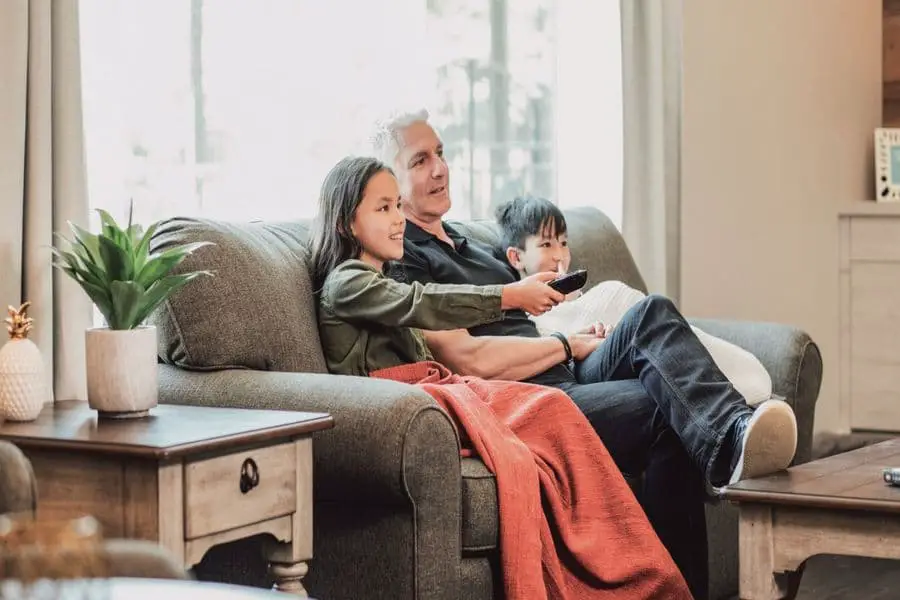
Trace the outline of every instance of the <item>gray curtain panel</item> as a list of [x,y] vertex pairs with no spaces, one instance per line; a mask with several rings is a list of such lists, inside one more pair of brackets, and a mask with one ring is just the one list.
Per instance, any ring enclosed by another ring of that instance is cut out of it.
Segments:
[[648,285],[649,291],[667,295],[677,303],[680,295],[680,217],[681,59],[682,0],[621,0],[622,33],[624,149],[624,169],[623,234]]
[[67,233],[69,219],[85,227],[88,215],[83,145],[77,0],[1,0],[0,9],[0,187],[0,306],[32,301],[30,313],[36,322],[32,337],[42,351],[56,398],[85,399],[84,330],[91,325],[92,308],[82,289],[53,267],[49,246],[55,243],[53,232]]

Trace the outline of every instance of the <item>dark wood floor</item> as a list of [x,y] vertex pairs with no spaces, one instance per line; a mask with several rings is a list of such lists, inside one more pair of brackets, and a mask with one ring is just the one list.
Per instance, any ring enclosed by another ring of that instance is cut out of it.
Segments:
[[[797,600],[900,600],[900,561],[838,556],[817,556],[808,561],[802,577]],[[847,451],[894,437],[881,434],[854,433],[849,435],[839,435],[823,434],[816,437],[813,453],[815,459]]]
[[900,561],[852,557],[818,556],[809,560],[803,574],[797,600],[895,600],[900,598]]
[[852,557],[818,556],[808,560],[796,600],[900,600],[900,561]]

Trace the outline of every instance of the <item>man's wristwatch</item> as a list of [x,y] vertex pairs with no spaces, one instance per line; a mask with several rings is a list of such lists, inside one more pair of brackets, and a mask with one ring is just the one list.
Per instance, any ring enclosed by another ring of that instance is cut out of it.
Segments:
[[556,331],[551,334],[552,336],[557,338],[562,344],[564,348],[566,356],[565,362],[570,362],[573,358],[572,350],[567,337],[563,333]]

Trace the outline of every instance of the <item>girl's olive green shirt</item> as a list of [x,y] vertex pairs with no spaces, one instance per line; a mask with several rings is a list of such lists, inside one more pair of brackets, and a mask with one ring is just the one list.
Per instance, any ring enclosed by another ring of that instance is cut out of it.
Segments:
[[502,285],[483,286],[439,284],[401,283],[387,277],[374,267],[360,260],[349,260],[342,263],[327,276],[319,296],[318,323],[321,341],[329,371],[333,373],[363,376],[380,369],[432,359],[421,330],[448,330],[472,327],[502,319],[501,299]]

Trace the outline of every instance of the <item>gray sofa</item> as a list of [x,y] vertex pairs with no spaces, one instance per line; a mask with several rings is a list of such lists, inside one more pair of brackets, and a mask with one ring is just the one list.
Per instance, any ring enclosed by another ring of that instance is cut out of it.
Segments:
[[[426,393],[400,383],[326,374],[316,326],[314,298],[305,262],[306,223],[230,223],[181,218],[166,221],[154,237],[154,248],[201,240],[215,242],[188,259],[181,269],[213,269],[216,277],[199,279],[171,299],[153,317],[159,333],[160,399],[163,403],[331,412],[336,428],[315,437],[314,554],[306,584],[312,596],[330,600],[371,599],[485,600],[503,597],[496,567],[498,520],[495,480],[478,459],[459,459],[457,435],[447,416]],[[772,375],[776,391],[794,405],[800,428],[797,462],[808,461],[822,366],[818,348],[804,332],[786,325],[706,320],[696,322],[704,329],[756,353]],[[642,290],[646,287],[624,242],[612,223],[597,209],[567,210],[574,265],[589,269],[590,284],[616,278]],[[712,598],[727,597],[737,591],[737,525],[735,508],[722,504],[708,506]],[[236,544],[205,560],[198,577],[265,585],[254,541]],[[499,243],[490,222],[458,223],[467,235],[494,244]]]

